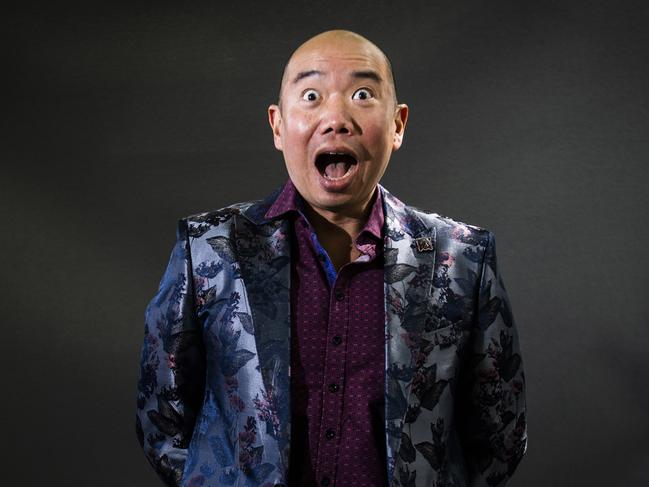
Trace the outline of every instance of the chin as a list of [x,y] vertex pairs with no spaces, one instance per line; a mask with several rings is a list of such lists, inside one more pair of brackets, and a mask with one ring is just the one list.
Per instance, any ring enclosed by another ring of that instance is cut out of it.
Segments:
[[361,203],[355,201],[349,197],[345,198],[332,198],[322,203],[324,203],[322,207],[330,211],[335,212],[339,212],[343,211],[347,209],[353,210],[357,209],[355,207]]

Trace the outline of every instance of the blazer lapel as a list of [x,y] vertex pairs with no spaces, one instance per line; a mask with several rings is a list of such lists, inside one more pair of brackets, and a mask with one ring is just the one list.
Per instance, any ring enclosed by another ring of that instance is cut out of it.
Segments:
[[265,200],[254,204],[241,213],[245,218],[235,220],[236,244],[242,275],[251,315],[261,372],[266,394],[263,400],[270,411],[267,420],[267,430],[277,441],[285,470],[288,464],[290,433],[290,391],[289,376],[290,354],[288,345],[290,338],[290,221],[286,219],[273,221],[265,219],[264,215],[279,193],[275,192]]
[[434,271],[436,240],[435,228],[429,228],[399,200],[379,185],[383,195],[385,222],[384,253],[384,272],[386,351],[386,395],[385,408],[388,485],[391,483],[403,435],[403,426],[407,420],[408,408],[414,373],[420,360],[420,336],[425,324],[432,301],[432,282]]

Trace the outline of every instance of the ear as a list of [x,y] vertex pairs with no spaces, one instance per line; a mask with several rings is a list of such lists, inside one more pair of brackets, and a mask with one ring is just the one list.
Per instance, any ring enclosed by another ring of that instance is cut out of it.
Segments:
[[406,124],[408,118],[409,110],[408,106],[405,104],[398,104],[395,109],[395,115],[394,119],[395,123],[395,131],[393,145],[393,150],[395,151],[399,149],[402,143]]
[[273,104],[268,107],[268,117],[269,121],[273,134],[274,144],[277,150],[282,151],[282,144],[281,129],[282,121],[280,109],[278,105]]

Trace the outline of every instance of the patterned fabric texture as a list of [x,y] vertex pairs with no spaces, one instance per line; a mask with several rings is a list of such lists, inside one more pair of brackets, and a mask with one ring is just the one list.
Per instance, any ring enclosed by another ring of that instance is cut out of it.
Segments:
[[289,466],[289,486],[314,486],[328,483],[337,487],[387,487],[385,442],[380,440],[385,437],[384,402],[385,332],[383,250],[383,206],[378,188],[372,197],[369,217],[353,243],[362,255],[336,270],[326,251],[320,244],[316,233],[305,214],[303,200],[289,179],[275,203],[265,215],[269,218],[279,217],[284,213],[292,219],[293,237],[291,244],[291,444]]
[[[136,417],[137,434],[147,458],[167,485],[193,487],[287,485],[290,441],[290,228],[288,219],[268,219],[264,216],[282,188],[264,200],[243,203],[179,220],[177,241],[159,288],[146,310]],[[497,268],[494,236],[489,231],[406,206],[379,184],[384,206],[384,276],[386,349],[385,400],[387,475],[390,487],[501,486],[509,479],[526,450],[525,384],[517,333],[502,278]]]

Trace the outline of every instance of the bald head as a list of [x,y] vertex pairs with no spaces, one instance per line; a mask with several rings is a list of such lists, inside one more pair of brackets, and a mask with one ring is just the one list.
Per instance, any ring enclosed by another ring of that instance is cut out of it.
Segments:
[[293,53],[285,66],[281,83],[278,104],[281,106],[285,85],[295,80],[290,79],[301,74],[296,72],[294,68],[296,64],[303,64],[304,59],[317,59],[321,57],[334,56],[352,51],[363,52],[368,55],[379,58],[384,69],[385,79],[391,90],[395,106],[397,102],[396,91],[391,63],[385,53],[373,43],[364,37],[354,32],[346,30],[329,30],[321,33],[309,39],[298,47]]

